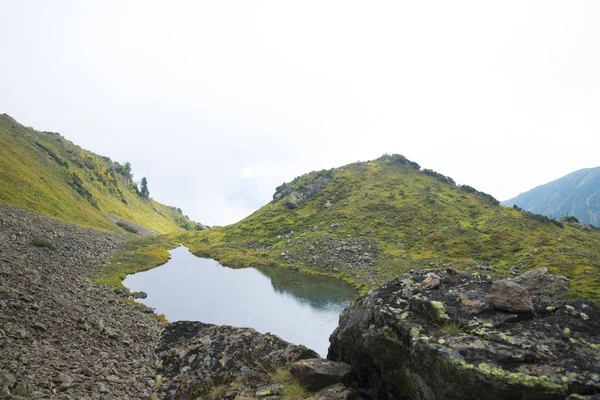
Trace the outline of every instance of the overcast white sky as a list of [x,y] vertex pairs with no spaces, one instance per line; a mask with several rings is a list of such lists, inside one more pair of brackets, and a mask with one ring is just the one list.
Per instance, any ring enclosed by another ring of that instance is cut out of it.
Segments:
[[85,148],[119,161],[131,161],[136,178],[147,176],[152,197],[167,204],[179,206],[194,219],[210,225],[233,223],[270,200],[276,185],[310,171],[376,158],[384,153],[398,153],[503,200],[580,168],[600,166],[600,1],[361,1],[104,1],[51,1],[0,0],[0,110],[39,130],[55,131]]

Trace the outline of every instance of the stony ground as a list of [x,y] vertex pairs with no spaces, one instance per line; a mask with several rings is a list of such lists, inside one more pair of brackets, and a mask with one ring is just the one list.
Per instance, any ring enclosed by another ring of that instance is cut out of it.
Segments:
[[[148,317],[139,306],[127,303],[113,290],[90,284],[90,277],[94,275],[112,252],[124,241],[123,237],[63,223],[6,205],[0,205],[0,398],[22,398],[83,399],[149,399],[154,382],[154,347],[162,326]],[[46,240],[49,247],[38,247],[32,243],[41,239]]]

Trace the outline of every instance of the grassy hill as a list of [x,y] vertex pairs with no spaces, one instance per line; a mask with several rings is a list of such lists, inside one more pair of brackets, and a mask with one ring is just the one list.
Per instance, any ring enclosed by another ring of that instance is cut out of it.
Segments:
[[500,205],[495,199],[468,186],[456,186],[452,179],[430,170],[421,170],[419,165],[399,155],[386,155],[375,161],[356,163],[339,168],[307,174],[277,188],[274,200],[243,220],[233,225],[178,236],[176,240],[188,245],[195,254],[214,258],[229,266],[272,265],[337,276],[364,288],[373,288],[385,281],[411,269],[434,268],[447,266],[489,274],[505,275],[546,265],[551,272],[564,274],[572,279],[571,297],[586,297],[600,302],[600,232],[580,224],[565,223]]
[[161,233],[175,232],[195,228],[196,224],[181,213],[178,209],[161,204],[151,199],[143,199],[139,194],[128,165],[123,165],[83,149],[55,133],[38,131],[20,124],[5,113],[0,118],[0,202],[20,207],[64,221],[107,231],[140,231],[146,228]]
[[578,170],[563,177],[525,192],[512,199],[504,201],[503,204],[510,206],[516,205],[525,210],[535,213],[550,216],[554,218],[560,218],[564,216],[572,216],[577,218],[581,223],[594,225],[600,227],[600,167]]

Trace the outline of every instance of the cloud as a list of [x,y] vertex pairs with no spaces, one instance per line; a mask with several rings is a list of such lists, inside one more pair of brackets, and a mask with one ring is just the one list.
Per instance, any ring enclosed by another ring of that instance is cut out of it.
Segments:
[[37,129],[57,131],[81,146],[120,161],[131,161],[136,177],[147,176],[153,198],[180,207],[194,219],[211,225],[232,223],[269,201],[276,186],[306,172],[379,157],[382,153],[398,153],[503,200],[579,168],[596,166],[600,137],[598,57],[596,38],[600,37],[599,6],[595,2],[521,1],[494,3],[475,1],[443,2],[275,2],[108,1],[100,2],[31,2],[0,3],[0,15],[12,15],[0,27],[0,44],[8,58],[0,66],[0,110]]

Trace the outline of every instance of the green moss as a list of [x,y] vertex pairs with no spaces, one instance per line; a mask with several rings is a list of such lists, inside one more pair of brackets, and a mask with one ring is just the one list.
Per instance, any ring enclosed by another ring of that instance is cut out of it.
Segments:
[[438,301],[431,301],[430,304],[436,309],[440,310],[445,311],[445,308],[442,302]]
[[550,393],[561,394],[566,393],[568,387],[567,380],[561,380],[560,382],[556,382],[548,377],[546,376],[533,376],[518,372],[508,372],[498,367],[485,363],[480,363],[477,368],[478,371],[483,374],[491,377],[497,380],[502,381],[509,385],[515,386],[519,385],[531,388],[539,387]]

